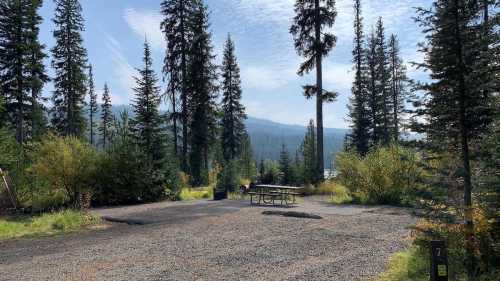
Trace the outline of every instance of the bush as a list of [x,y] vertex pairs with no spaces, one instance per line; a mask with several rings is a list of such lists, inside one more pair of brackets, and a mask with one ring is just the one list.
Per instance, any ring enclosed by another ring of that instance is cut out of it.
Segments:
[[220,191],[226,191],[231,192],[236,191],[238,187],[239,179],[237,175],[236,169],[234,161],[229,161],[224,164],[219,174],[216,186],[216,189]]
[[281,172],[278,163],[274,161],[270,160],[265,160],[263,164],[263,174],[260,175],[260,179],[261,183],[266,184],[276,184],[280,183],[281,179]]
[[419,163],[419,155],[410,149],[404,148],[400,146],[393,145],[389,147],[378,147],[373,150],[364,158],[353,152],[343,152],[338,155],[336,161],[336,166],[338,173],[338,179],[340,183],[347,187],[356,202],[367,204],[409,204],[414,200],[413,196],[418,186],[419,179],[422,173]]
[[37,145],[34,155],[34,163],[29,170],[34,174],[36,178],[48,184],[51,191],[55,193],[62,192],[66,194],[70,204],[76,207],[81,207],[81,197],[83,193],[90,192],[95,172],[97,154],[89,145],[82,142],[74,137],[60,137],[53,135],[48,135],[42,142]]
[[119,142],[114,144],[107,154],[101,155],[99,163],[99,173],[96,177],[94,203],[100,205],[112,205],[133,204],[158,201],[166,197],[166,191],[169,190],[174,192],[178,190],[179,182],[175,176],[169,177],[171,170],[167,168],[160,170],[152,166],[138,147],[132,143]]
[[135,138],[130,130],[130,124],[127,111],[120,113],[120,119],[116,124],[116,135],[106,153],[101,156],[98,166],[99,173],[96,175],[94,204],[103,205],[111,205],[132,204],[158,201],[166,198],[173,199],[179,190],[182,183],[188,180],[187,176],[179,173],[177,167],[177,160],[167,152],[171,149],[167,144],[162,144],[158,151],[152,159],[137,143],[137,139]]
[[377,278],[376,281],[425,281],[429,280],[429,257],[425,253],[414,247],[409,249],[395,254],[389,259],[388,269]]
[[213,187],[209,186],[208,187],[196,188],[182,188],[182,189],[179,194],[177,199],[183,201],[197,200],[204,199],[209,199],[213,198]]

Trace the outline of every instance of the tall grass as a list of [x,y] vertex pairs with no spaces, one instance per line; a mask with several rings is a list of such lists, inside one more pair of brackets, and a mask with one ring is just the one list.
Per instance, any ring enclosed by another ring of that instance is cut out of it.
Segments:
[[101,219],[83,213],[78,211],[68,210],[57,212],[58,213],[49,213],[34,217],[20,216],[0,218],[0,240],[10,239],[24,237],[33,237],[58,234],[77,231],[87,226],[99,224]]
[[179,194],[178,195],[178,199],[181,201],[187,201],[205,199],[209,199],[213,198],[213,189],[215,189],[211,186],[207,186],[207,187],[196,188],[192,188],[186,187],[182,188]]
[[389,260],[388,269],[377,278],[376,281],[426,281],[429,279],[428,274],[429,270],[429,266],[428,257],[414,247],[405,251],[399,252],[393,255]]

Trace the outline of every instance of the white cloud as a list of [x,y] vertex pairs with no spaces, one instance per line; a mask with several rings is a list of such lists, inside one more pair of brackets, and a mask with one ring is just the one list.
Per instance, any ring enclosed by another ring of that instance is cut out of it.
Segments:
[[123,94],[119,95],[113,94],[112,90],[112,97],[113,103],[118,104],[129,104],[130,98],[133,94],[132,89],[135,85],[133,77],[136,75],[136,70],[132,67],[128,61],[122,53],[122,48],[119,42],[113,37],[109,35],[105,35],[107,40],[106,45],[111,54],[111,58],[113,63],[113,75],[114,80],[119,82],[123,90]]
[[242,68],[242,74],[241,72],[243,86],[253,89],[262,89],[271,90],[286,86],[290,81],[294,79],[295,74],[293,70],[282,69],[276,68],[272,66],[262,65],[249,65]]
[[146,37],[151,44],[153,48],[161,48],[165,45],[163,35],[160,28],[160,24],[162,20],[161,14],[151,11],[139,11],[133,8],[125,9],[124,18],[129,26],[136,34],[142,38]]
[[293,17],[295,0],[241,0],[238,7],[248,21],[255,22],[270,22],[286,24],[286,23],[290,22]]
[[348,64],[326,64],[324,67],[323,75],[327,90],[340,91],[344,91],[350,89],[352,85],[354,78],[354,74],[352,70],[352,65]]

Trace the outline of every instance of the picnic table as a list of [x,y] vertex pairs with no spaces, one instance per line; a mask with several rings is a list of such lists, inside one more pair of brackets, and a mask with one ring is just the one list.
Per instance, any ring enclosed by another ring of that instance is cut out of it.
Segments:
[[282,206],[288,206],[296,203],[296,196],[301,194],[298,192],[303,188],[299,187],[286,186],[272,185],[268,185],[261,184],[257,185],[253,185],[251,191],[247,193],[250,195],[250,202],[252,205],[254,204],[253,199],[254,196],[258,198],[256,204],[261,205],[271,205],[275,206],[278,200]]

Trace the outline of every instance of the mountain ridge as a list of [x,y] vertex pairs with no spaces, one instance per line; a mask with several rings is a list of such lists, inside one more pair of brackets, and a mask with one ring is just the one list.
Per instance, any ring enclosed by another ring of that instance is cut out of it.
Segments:
[[[245,121],[246,128],[250,137],[254,154],[254,159],[257,161],[268,159],[273,160],[278,160],[283,143],[293,159],[297,150],[302,142],[308,126],[295,124],[287,124],[278,122],[263,118],[249,116]],[[340,128],[324,128],[324,151],[325,167],[331,167],[332,157],[343,148],[345,137],[349,130]],[[131,106],[123,105],[113,105],[112,110],[115,116],[119,116],[120,111],[127,110],[132,118],[133,114]]]

